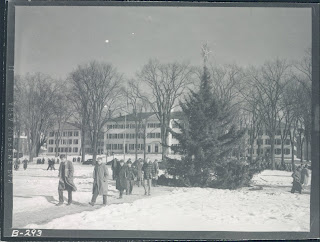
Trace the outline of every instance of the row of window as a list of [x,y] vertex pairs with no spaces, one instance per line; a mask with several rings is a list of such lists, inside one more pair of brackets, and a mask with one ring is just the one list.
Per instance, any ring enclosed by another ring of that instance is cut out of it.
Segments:
[[47,142],[49,142],[49,144],[79,144],[79,139],[73,139],[75,140],[69,139],[55,140],[51,139]]
[[[106,137],[108,139],[124,139],[124,134],[107,134]],[[161,136],[161,134],[159,133],[147,133],[147,138],[160,138]],[[129,134],[127,134],[129,133],[125,134],[125,138],[128,139],[135,139],[136,135],[136,134],[131,134],[133,133]],[[137,134],[137,138],[140,139],[144,138],[143,137],[143,135],[139,133],[140,134]]]
[[[267,130],[260,130],[258,133],[259,136],[266,135],[267,135],[269,134],[265,131]],[[281,129],[277,129],[275,133],[275,135],[279,136],[280,134],[281,136],[281,131],[282,133]],[[248,134],[250,135],[251,134],[251,130],[248,130]]]
[[58,149],[56,148],[51,147],[47,150],[51,153],[55,152],[68,153],[77,153],[78,151],[78,147],[70,148],[72,147],[59,147]]
[[[253,150],[253,154],[264,154],[264,153],[268,154],[269,152],[269,155],[271,151],[270,149],[266,149],[265,151],[262,149],[258,150],[260,149],[255,149],[257,150]],[[282,153],[281,150],[282,149],[276,148],[274,151],[274,152],[276,155],[280,155]],[[291,150],[286,148],[285,150],[284,148],[283,154],[288,155],[290,155]],[[248,153],[250,153],[250,149],[248,149]]]
[[[126,126],[126,129],[132,129],[136,128],[136,124],[125,124],[127,125],[121,124],[114,124],[110,125],[107,125],[107,129],[124,129]],[[147,126],[149,128],[160,128],[161,126],[161,124],[159,123],[148,123]],[[143,124],[138,124],[138,128],[143,128],[146,126]]]
[[[123,144],[107,144],[106,149],[109,150],[123,150]],[[144,145],[142,144],[129,144],[129,147],[127,146],[129,149],[130,150],[135,150],[137,147],[137,150],[142,150],[144,149]]]
[[61,132],[56,132],[52,131],[50,132],[49,133],[49,137],[59,136],[61,135],[63,137],[75,136],[79,136],[79,131],[66,131],[59,133]]
[[[257,139],[256,142],[257,145],[261,144],[260,145],[266,144],[264,145],[271,145],[271,140],[269,139]],[[281,145],[281,139],[275,139],[275,144],[277,145]],[[290,145],[291,143],[289,139],[286,139],[284,142],[285,145]]]

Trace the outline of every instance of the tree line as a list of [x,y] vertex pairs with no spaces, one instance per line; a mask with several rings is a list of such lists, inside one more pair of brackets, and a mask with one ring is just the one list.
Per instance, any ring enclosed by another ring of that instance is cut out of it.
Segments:
[[[37,73],[15,76],[14,91],[14,120],[15,132],[18,138],[23,130],[26,135],[30,159],[38,155],[41,147],[46,143],[48,131],[54,126],[60,129],[63,123],[72,120],[81,131],[81,140],[84,141],[86,135],[89,136],[94,160],[96,159],[99,134],[103,133],[105,124],[119,112],[132,113],[135,118],[136,145],[138,142],[138,134],[146,135],[145,129],[147,120],[141,114],[149,110],[155,113],[160,123],[162,152],[163,160],[167,154],[169,129],[172,111],[181,109],[179,102],[184,99],[194,90],[199,90],[201,85],[202,68],[183,62],[163,63],[156,59],[150,59],[137,73],[135,77],[128,79],[110,63],[94,61],[78,66],[63,80],[56,80],[43,73]],[[283,59],[276,59],[265,62],[262,66],[245,68],[235,64],[215,65],[208,63],[207,68],[210,78],[210,88],[213,94],[225,103],[228,103],[234,117],[233,122],[237,130],[250,130],[249,139],[243,138],[234,148],[234,152],[238,157],[249,148],[249,156],[252,160],[254,141],[261,139],[261,130],[264,129],[270,138],[270,154],[273,168],[275,167],[274,156],[276,130],[281,130],[282,153],[283,155],[284,143],[289,137],[292,148],[297,138],[301,149],[304,142],[309,146],[311,137],[311,109],[312,83],[311,52],[309,48],[301,60],[289,62]],[[85,154],[84,150],[85,142],[81,142],[82,160]],[[56,132],[54,138],[58,141],[61,137],[60,132]],[[282,154],[282,163],[284,159]]]

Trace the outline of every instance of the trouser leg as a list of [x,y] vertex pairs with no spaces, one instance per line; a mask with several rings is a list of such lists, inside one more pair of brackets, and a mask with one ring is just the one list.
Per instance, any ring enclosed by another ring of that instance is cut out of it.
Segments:
[[124,189],[123,191],[123,189],[118,190],[120,191],[120,198],[122,198],[123,194]]
[[94,203],[95,203],[98,196],[98,191],[97,186],[94,186],[92,198],[91,202]]
[[128,195],[130,190],[130,180],[126,180],[126,195]]
[[152,183],[152,179],[148,179],[148,194],[150,195]]
[[59,199],[59,203],[63,203],[64,201],[63,194],[63,190],[62,189],[58,189]]
[[68,202],[69,204],[72,203],[72,191],[70,188],[68,191]]
[[107,204],[107,195],[103,195],[103,203],[104,205]]
[[146,189],[147,183],[147,179],[145,179],[144,178],[143,185],[145,191],[145,195],[147,195],[147,187]]

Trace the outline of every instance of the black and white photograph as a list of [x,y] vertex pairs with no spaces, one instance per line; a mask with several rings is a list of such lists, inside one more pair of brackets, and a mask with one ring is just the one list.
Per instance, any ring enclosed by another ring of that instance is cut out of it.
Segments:
[[79,231],[178,231],[184,239],[183,232],[225,231],[230,232],[311,232],[313,210],[319,214],[319,208],[310,204],[319,203],[319,154],[315,144],[319,144],[319,105],[314,103],[319,94],[315,87],[315,73],[319,71],[314,58],[314,9],[312,4],[273,5],[197,4],[95,4],[45,4],[22,1],[14,5],[14,13],[8,20],[8,43],[12,51],[7,53],[7,93],[12,93],[7,108],[12,111],[12,131],[7,130],[13,145],[6,150],[7,168],[11,171],[10,180],[6,186],[12,194],[11,207],[3,215],[11,217],[11,237],[28,236],[45,236],[42,231],[69,230],[76,236]]

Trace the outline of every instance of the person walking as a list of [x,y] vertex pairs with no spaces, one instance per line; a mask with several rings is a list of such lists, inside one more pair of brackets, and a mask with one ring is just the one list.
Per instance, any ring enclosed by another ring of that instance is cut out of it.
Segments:
[[158,178],[159,174],[159,167],[158,160],[156,159],[153,164],[154,166],[154,173],[153,182],[153,186],[156,187],[157,185]]
[[45,163],[45,159],[43,157],[42,162],[43,165]]
[[26,170],[28,165],[28,161],[29,160],[25,159],[23,161],[23,166],[24,170]]
[[306,165],[308,164],[304,165],[301,171],[301,183],[304,190],[308,184],[309,180],[309,173],[307,168],[308,166]]
[[117,162],[118,163],[116,158],[112,160],[111,168],[112,170],[112,179],[115,180],[116,180],[117,174],[118,171],[116,170],[118,169],[117,164],[118,166]]
[[301,168],[300,165],[292,175],[293,179],[293,187],[292,185],[291,193],[295,193],[293,192],[297,191],[301,194],[302,187],[301,184]]
[[139,159],[134,163],[136,163],[135,166],[136,173],[137,179],[137,184],[139,188],[142,184],[143,180],[143,170],[142,172],[143,163],[144,163],[142,159],[141,158]]
[[48,159],[48,166],[47,170],[51,169],[52,171],[51,167],[52,161],[51,159]]
[[73,182],[73,180],[74,168],[72,162],[67,160],[66,159],[65,155],[60,155],[61,163],[60,161],[59,172],[59,176],[58,174],[59,180],[58,190],[59,198],[59,202],[56,206],[60,206],[63,204],[64,200],[63,195],[63,191],[66,190],[68,191],[68,202],[67,206],[72,204],[72,192],[78,190]]
[[107,166],[103,163],[102,164],[102,159],[103,158],[99,157],[96,164],[94,168],[93,175],[94,182],[93,183],[93,193],[91,201],[91,202],[88,203],[93,206],[95,205],[98,195],[102,195],[103,197],[103,205],[106,206],[107,204],[108,183],[109,174]]
[[124,165],[124,160],[120,160],[119,165],[120,166],[116,169],[118,170],[116,181],[116,189],[119,190],[120,194],[119,193],[119,198],[120,200],[123,196],[123,192],[126,188],[127,184],[126,177],[126,167]]
[[127,163],[126,170],[126,176],[125,174],[127,186],[126,187],[126,195],[131,195],[132,193],[134,181],[135,176],[134,175],[134,171],[132,167],[132,163],[130,159]]
[[143,184],[145,192],[145,195],[149,195],[150,197],[151,193],[150,193],[151,191],[152,179],[154,175],[154,166],[150,159],[148,157],[147,160],[143,165],[142,169],[144,173],[144,182]]
[[51,170],[54,169],[52,170],[56,170],[55,167],[55,159],[53,158],[51,162]]

